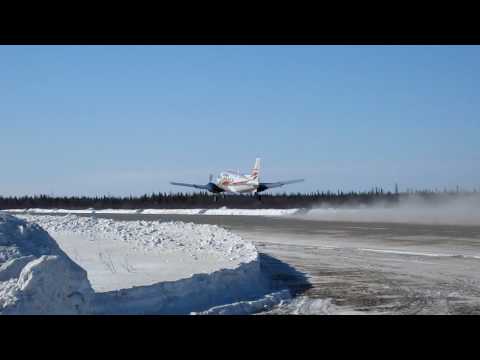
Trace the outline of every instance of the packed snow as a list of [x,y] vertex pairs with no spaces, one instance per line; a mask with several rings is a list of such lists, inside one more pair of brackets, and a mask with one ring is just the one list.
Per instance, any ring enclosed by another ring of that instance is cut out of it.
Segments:
[[64,253],[53,239],[40,227],[9,215],[0,213],[0,314],[83,314],[89,311],[93,295],[93,290],[87,277],[87,273]]
[[[22,222],[29,221],[38,229],[43,228],[56,239],[63,250],[87,271],[89,280],[95,293],[87,312],[99,314],[151,314],[228,313],[251,313],[281,301],[287,296],[284,291],[281,296],[268,294],[272,291],[269,281],[261,272],[258,252],[253,244],[218,226],[178,222],[140,221],[116,221],[91,217],[80,217],[72,214],[62,216],[21,214]],[[223,311],[209,310],[223,305]],[[5,289],[9,289],[10,283],[4,283]],[[57,277],[64,273],[57,269]]]

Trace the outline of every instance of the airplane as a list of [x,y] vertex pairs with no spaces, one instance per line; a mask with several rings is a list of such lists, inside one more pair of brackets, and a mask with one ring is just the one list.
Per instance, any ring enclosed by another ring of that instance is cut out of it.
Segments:
[[[213,180],[213,175],[210,175],[208,183],[204,185],[173,182],[170,182],[171,185],[189,187],[205,190],[215,195],[221,193],[246,194],[254,194],[260,201],[260,197],[258,194],[268,189],[280,187],[286,185],[304,181],[304,179],[299,179],[275,182],[259,182],[260,166],[260,158],[256,158],[255,164],[250,174],[242,174],[239,172],[228,171],[220,173],[220,174],[214,183]],[[214,199],[216,202],[216,195]]]

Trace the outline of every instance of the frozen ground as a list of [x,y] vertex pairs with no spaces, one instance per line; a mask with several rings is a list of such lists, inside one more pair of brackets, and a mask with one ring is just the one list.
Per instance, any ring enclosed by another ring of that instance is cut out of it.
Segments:
[[331,222],[277,219],[271,219],[256,227],[251,226],[249,230],[230,227],[247,239],[254,240],[259,251],[289,264],[305,276],[289,276],[288,272],[279,271],[280,276],[286,276],[292,287],[301,289],[299,297],[293,302],[274,309],[269,313],[340,314],[360,313],[371,314],[480,314],[480,226],[434,225],[377,223]]

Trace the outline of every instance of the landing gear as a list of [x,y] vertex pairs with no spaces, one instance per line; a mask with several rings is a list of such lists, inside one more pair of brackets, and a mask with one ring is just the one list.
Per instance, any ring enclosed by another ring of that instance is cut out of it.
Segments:
[[255,198],[259,201],[261,201],[261,196],[257,193],[255,193]]
[[225,198],[225,194],[223,193],[219,193],[221,194],[214,194],[213,196],[214,202],[217,202],[219,198],[220,197],[223,201]]

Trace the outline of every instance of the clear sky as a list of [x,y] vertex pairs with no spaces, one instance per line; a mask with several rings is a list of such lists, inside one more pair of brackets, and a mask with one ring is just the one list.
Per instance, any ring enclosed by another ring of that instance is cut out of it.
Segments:
[[257,155],[262,158],[261,181],[273,181],[304,177],[307,182],[284,187],[280,191],[361,190],[381,186],[390,191],[397,182],[401,190],[407,188],[480,187],[480,46],[466,46],[0,46],[0,152],[1,156],[0,195],[46,194],[67,195],[134,195],[162,191],[189,190],[170,186],[169,181],[207,183],[209,174],[231,169],[249,172]]

